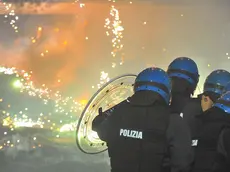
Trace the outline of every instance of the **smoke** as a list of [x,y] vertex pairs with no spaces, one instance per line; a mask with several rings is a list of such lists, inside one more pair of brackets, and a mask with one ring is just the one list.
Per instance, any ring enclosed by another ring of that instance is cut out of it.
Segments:
[[[46,21],[48,23],[44,23],[40,26],[34,23],[34,18],[27,18],[23,32],[28,34],[27,36],[19,37],[14,41],[10,44],[6,45],[4,42],[0,47],[2,65],[4,65],[12,67],[12,66],[29,71],[33,71],[33,78],[36,83],[41,84],[46,84],[50,89],[58,87],[61,88],[61,86],[70,84],[72,82],[77,78],[77,69],[81,68],[86,62],[84,58],[85,37],[86,37],[85,33],[86,21],[80,18],[73,15],[67,16],[55,16]],[[31,30],[31,25],[39,26],[35,28],[35,32]],[[30,26],[27,29],[26,26]],[[31,37],[28,35],[33,35]]]
[[16,44],[10,47],[7,47],[3,45],[0,44],[0,46],[1,58],[0,58],[2,62],[1,61],[1,65],[12,67],[16,67],[15,66],[19,67],[19,68],[23,66],[23,63],[27,60],[25,59],[24,59],[23,55],[22,55],[25,50],[24,49],[24,48],[16,43],[14,43]]
[[[192,6],[178,3],[174,4],[160,3],[152,5],[148,1],[141,3],[125,4],[114,4],[120,11],[120,18],[125,29],[123,35],[124,51],[124,67],[111,69],[111,63],[113,60],[110,53],[112,48],[111,38],[106,36],[104,26],[105,18],[109,17],[109,9],[110,5],[103,3],[93,4],[87,3],[85,8],[81,10],[70,3],[49,6],[45,5],[39,6],[34,5],[30,6],[26,4],[15,13],[22,14],[32,14],[36,13],[40,15],[25,15],[20,16],[20,36],[10,41],[6,38],[9,33],[10,27],[4,29],[0,33],[1,40],[0,49],[1,54],[0,59],[2,65],[13,66],[24,69],[33,71],[33,79],[38,85],[45,83],[48,87],[61,89],[69,85],[74,85],[72,89],[80,94],[87,94],[92,85],[96,85],[99,80],[100,71],[108,72],[110,78],[125,73],[136,73],[150,65],[158,66],[166,69],[171,60],[179,56],[187,56],[192,58],[198,63],[201,77],[200,87],[202,90],[202,83],[205,77],[213,70],[220,68],[224,68],[228,69],[229,63],[227,53],[230,38],[229,27],[229,5],[223,5],[204,3],[201,6],[197,0]],[[95,156],[91,156],[85,155],[72,147],[69,150],[61,148],[51,152],[47,151],[39,156],[44,159],[48,157],[58,157],[57,163],[59,164],[40,169],[46,172],[58,171],[69,169],[76,171],[96,171],[96,164],[99,164],[100,172],[107,171],[102,168],[104,162],[110,160],[106,154]],[[9,156],[19,155],[16,149],[15,152],[8,152]],[[65,161],[70,161],[75,160],[69,164]],[[89,36],[89,40],[85,39]],[[0,29],[2,29],[2,23]]]
[[16,170],[19,171],[26,171],[30,169],[34,169],[31,171],[56,172],[62,172],[64,168],[69,170],[67,171],[77,171],[82,172],[80,171],[98,172],[109,171],[109,159],[107,153],[91,156],[93,155],[87,155],[81,152],[74,144],[66,146],[61,145],[57,145],[51,142],[48,144],[44,144],[41,148],[33,149],[32,144],[29,137],[20,135],[20,134],[12,135],[11,144],[15,146],[4,150],[4,156],[7,163],[5,167],[3,167],[4,170],[13,171],[18,168],[22,170]]
[[[99,81],[99,75],[102,70],[109,72],[110,78],[125,73],[136,73],[150,64],[164,68],[166,68],[172,59],[178,56],[188,56],[196,60],[199,66],[203,80],[207,74],[216,68],[227,67],[225,51],[228,47],[229,33],[228,17],[229,13],[227,6],[221,5],[217,6],[212,2],[200,5],[198,1],[193,3],[192,6],[184,4],[180,5],[179,0],[176,5],[172,3],[168,4],[167,3],[151,5],[147,3],[139,3],[128,6],[117,3],[116,7],[120,12],[120,18],[125,29],[123,35],[124,51],[124,67],[117,69],[111,69],[112,58],[110,52],[112,48],[111,39],[105,35],[104,23],[109,14],[109,4],[103,3],[92,4],[88,2],[84,8],[80,8],[79,5],[70,3],[50,3],[32,4],[26,3],[21,7],[16,9],[16,13],[21,14],[36,14],[38,15],[20,16],[19,22],[23,23],[20,28],[20,35],[12,45],[5,46],[6,42],[2,42],[0,47],[2,64],[10,66],[12,65],[22,69],[32,70],[34,75],[34,80],[39,84],[45,84],[51,88],[68,89],[67,85],[71,85],[72,90],[78,90],[79,94],[88,95],[88,90]],[[33,44],[31,37],[38,38]],[[7,33],[10,28],[6,28],[3,33]],[[42,31],[38,32],[38,27],[42,27]],[[1,38],[6,35],[1,33]],[[89,36],[89,40],[85,39]],[[213,12],[214,7],[216,12]]]
[[33,71],[36,79],[39,83],[43,82],[51,87],[60,87],[62,83],[69,84],[77,76],[73,75],[77,72],[75,70],[85,63],[84,58],[82,58],[84,54],[84,43],[82,43],[84,39],[84,24],[80,23],[66,23],[58,24],[58,27],[48,26],[43,27],[45,31],[42,31],[41,35],[38,39],[34,44],[29,46],[25,52],[25,56],[24,57],[26,60],[24,64],[28,69]]

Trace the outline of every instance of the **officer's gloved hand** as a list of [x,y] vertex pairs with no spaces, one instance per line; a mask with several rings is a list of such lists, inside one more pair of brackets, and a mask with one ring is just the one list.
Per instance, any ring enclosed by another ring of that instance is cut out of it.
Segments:
[[98,126],[106,119],[106,115],[104,115],[101,106],[98,111],[99,114],[96,116],[92,122],[92,130],[97,131]]

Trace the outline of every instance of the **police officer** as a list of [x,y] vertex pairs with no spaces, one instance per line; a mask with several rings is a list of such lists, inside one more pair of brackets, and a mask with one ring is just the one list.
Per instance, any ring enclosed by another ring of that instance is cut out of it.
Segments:
[[192,98],[192,94],[193,95],[198,83],[199,79],[199,75],[198,68],[195,62],[191,59],[187,57],[179,57],[172,61],[169,66],[167,72],[170,77],[172,81],[172,98],[170,107],[172,113],[179,113],[181,117],[182,117],[189,127],[191,136],[193,138],[196,132],[197,126],[198,124],[199,126],[199,121],[196,120],[194,116],[202,113],[201,104],[201,95],[195,98]]
[[192,137],[196,136],[197,131],[199,128],[200,122],[196,118],[196,116],[201,114],[203,110],[202,111],[201,104],[201,98],[205,99],[207,103],[205,104],[206,108],[210,108],[214,102],[218,99],[227,83],[230,79],[230,73],[225,70],[215,70],[207,77],[205,81],[203,93],[196,98],[191,98],[196,88],[197,84],[199,80],[199,74],[198,69],[196,63],[192,59],[185,57],[179,57],[174,60],[169,66],[167,72],[172,80],[172,97],[171,106],[172,112],[176,112],[181,114],[181,115],[188,124],[191,131]]
[[[226,127],[221,133],[218,141],[217,152],[215,164],[213,168],[213,172],[226,172],[230,171],[230,128],[228,127]],[[225,114],[229,116],[228,118],[230,118],[230,98],[230,92],[226,93],[228,94],[223,95],[220,99],[223,99],[228,105],[225,104],[225,103],[213,105],[215,106],[219,106],[227,113]],[[226,87],[225,91],[230,91],[230,82],[229,82]]]
[[191,162],[191,139],[189,134],[189,130],[179,115],[170,115],[169,100],[170,102],[171,86],[170,79],[165,71],[159,68],[147,68],[138,74],[134,86],[134,95],[117,105],[115,107],[104,112],[100,111],[98,116],[93,120],[92,129],[98,133],[99,137],[107,143],[111,166],[111,172],[158,172],[162,171],[162,165],[165,154],[170,154],[170,158],[171,172],[185,172],[189,170],[189,166]]
[[204,111],[208,110],[212,106],[225,90],[225,89],[229,89],[226,87],[230,79],[230,74],[229,72],[225,70],[219,69],[220,70],[216,70],[210,73],[207,77],[204,84],[204,88],[202,96],[202,100],[203,100],[201,103],[203,102],[202,109]]
[[[193,95],[198,83],[199,79],[199,75],[198,68],[195,62],[191,59],[187,57],[179,57],[172,61],[168,67],[168,68],[167,72],[170,77],[172,81],[172,96],[171,105],[172,112],[181,113],[188,102],[192,100],[191,96]],[[198,108],[194,108],[198,111],[198,114],[201,110],[200,106],[200,102],[198,103],[199,104]]]
[[[200,95],[201,100],[200,104],[203,112],[211,108],[224,91],[228,82],[230,81],[230,74],[229,72],[225,70],[220,69],[212,72],[208,75],[204,83],[203,91],[202,95]],[[189,116],[190,117],[188,122],[190,127],[191,131],[192,138],[196,137],[199,133],[200,131],[200,127],[203,125],[198,117],[201,114],[194,114]],[[188,107],[190,106],[189,104],[185,107],[186,108],[183,110],[188,112],[190,108]]]
[[[192,172],[229,172],[230,170],[230,141],[230,134],[229,136],[230,130],[230,91],[221,96],[216,102],[214,106],[204,112],[199,118],[202,122],[202,127],[199,134],[198,139],[197,145],[195,151],[195,157],[194,166]],[[202,99],[202,108],[204,109],[207,107],[203,107],[205,103],[205,99]]]

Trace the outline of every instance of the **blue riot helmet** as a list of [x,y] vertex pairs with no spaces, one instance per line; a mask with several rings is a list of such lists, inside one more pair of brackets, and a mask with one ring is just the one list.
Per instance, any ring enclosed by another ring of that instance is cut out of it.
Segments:
[[135,81],[134,88],[134,92],[147,90],[152,91],[158,93],[164,100],[167,104],[169,104],[171,93],[171,82],[169,77],[165,71],[159,68],[153,67],[152,68],[148,68],[139,73]]
[[191,84],[193,91],[195,90],[197,85],[199,81],[199,74],[197,64],[191,59],[187,57],[179,57],[172,61],[168,67],[168,68],[167,72],[171,79],[172,78],[180,78],[185,80],[188,81],[189,84]]
[[203,90],[204,94],[206,92],[214,93],[218,95],[224,94],[223,93],[225,88],[230,80],[230,74],[229,72],[225,70],[219,69],[214,71],[208,75],[205,81]]
[[225,87],[224,92],[226,92],[230,91],[230,83],[229,81]]
[[217,100],[217,101],[214,105],[214,107],[220,108],[221,109],[227,113],[230,114],[230,91],[229,91],[225,93]]

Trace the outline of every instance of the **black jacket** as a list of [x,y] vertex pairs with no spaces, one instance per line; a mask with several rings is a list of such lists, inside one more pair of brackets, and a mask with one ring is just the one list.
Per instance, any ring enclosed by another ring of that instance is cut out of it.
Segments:
[[[149,91],[145,91],[143,92],[138,92],[130,98],[111,109],[96,117],[93,122],[92,127],[98,134],[101,139],[107,142],[108,150],[111,161],[112,172],[146,172],[150,171],[159,172],[163,170],[164,158],[168,154],[170,158],[171,172],[183,172],[188,170],[191,160],[191,140],[188,128],[181,117],[177,114],[170,115],[170,109],[159,96]],[[142,132],[141,137],[140,136],[140,132]]]
[[172,93],[172,98],[171,102],[170,107],[172,113],[179,113],[179,114],[183,111],[184,107],[188,104],[191,99],[189,95],[184,94],[180,93]]
[[[227,145],[226,144],[228,139],[224,138],[225,134],[226,135],[225,131],[230,127],[230,118],[225,112],[218,108],[214,107],[213,107],[200,115],[196,117],[201,121],[202,125],[196,139],[197,139],[196,145],[194,145],[195,149],[195,154],[193,172],[207,172],[216,171],[220,170],[221,172],[225,172],[224,167],[226,163],[225,159],[223,159],[220,155],[219,157],[220,154],[225,155],[227,155],[226,149],[229,149]],[[229,171],[230,169],[226,170]]]
[[214,166],[213,168],[213,172],[229,172],[230,170],[230,128],[225,128],[221,133],[219,139],[217,149],[217,153]]
[[199,96],[196,98],[191,98],[184,107],[181,113],[183,114],[183,118],[188,125],[190,130],[192,139],[197,136],[197,133],[199,133],[199,129],[201,126],[201,122],[197,117],[202,114],[201,101],[201,97]]
[[176,94],[173,94],[173,96],[172,101],[170,106],[172,114],[173,113],[179,113],[187,123],[189,126],[191,133],[192,138],[197,132],[198,127],[199,129],[200,124],[199,120],[196,119],[196,116],[201,114],[202,113],[201,102],[201,95],[200,95],[196,98],[191,98],[188,96],[187,96],[180,93]]
[[222,154],[223,154],[227,161],[229,166],[228,167],[230,172],[230,128],[228,128],[224,130],[223,133],[222,137],[220,137],[220,141],[219,146],[223,145],[222,146],[222,150],[221,148],[218,148],[218,152]]

